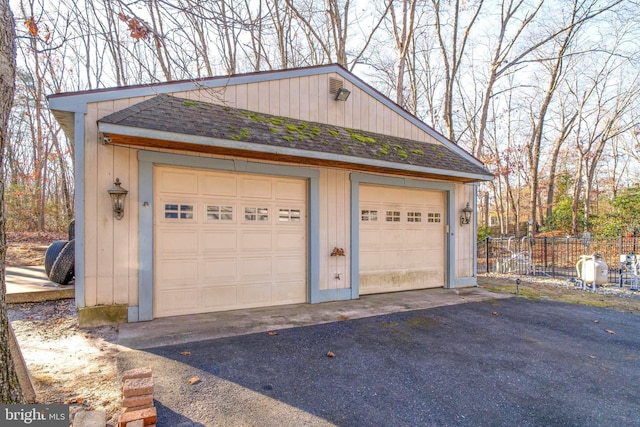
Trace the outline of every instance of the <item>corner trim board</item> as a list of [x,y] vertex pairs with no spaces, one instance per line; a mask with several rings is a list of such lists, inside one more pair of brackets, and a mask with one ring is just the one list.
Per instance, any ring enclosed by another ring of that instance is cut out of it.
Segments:
[[85,171],[85,123],[84,125],[85,115],[82,111],[74,114],[74,140],[81,143],[75,143],[75,170],[74,174],[75,184],[74,200],[75,222],[75,286],[74,284],[76,306],[83,309],[86,305],[85,276]]

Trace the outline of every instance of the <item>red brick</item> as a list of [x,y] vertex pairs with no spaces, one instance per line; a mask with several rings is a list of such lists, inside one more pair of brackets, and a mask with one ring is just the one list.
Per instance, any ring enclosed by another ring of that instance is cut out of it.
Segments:
[[155,405],[151,404],[146,404],[148,405],[144,405],[133,407],[129,407],[125,408],[125,412],[129,412],[141,410],[153,407]]
[[153,394],[154,385],[153,378],[139,378],[135,379],[128,379],[124,381],[122,390],[124,398],[128,397],[146,395]]
[[142,420],[144,425],[147,426],[155,424],[157,421],[157,415],[156,408],[155,407],[151,408],[137,411],[121,413],[118,417],[118,427],[127,427],[127,423],[129,423],[133,421]]
[[139,406],[149,405],[153,405],[153,394],[145,394],[147,395],[142,395],[127,397],[124,398],[122,402],[122,406],[128,408]]
[[144,421],[140,419],[141,420],[132,421],[127,423],[126,426],[127,427],[144,427]]
[[127,380],[125,379],[147,378],[151,378],[152,376],[152,372],[150,368],[135,368],[137,369],[133,369],[125,371],[122,376],[122,381]]

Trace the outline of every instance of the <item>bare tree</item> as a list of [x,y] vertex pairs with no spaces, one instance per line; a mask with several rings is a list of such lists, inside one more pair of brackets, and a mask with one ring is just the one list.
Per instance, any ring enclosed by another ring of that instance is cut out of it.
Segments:
[[[581,96],[580,103],[580,124],[575,136],[575,142],[579,160],[572,209],[572,231],[575,235],[579,232],[578,213],[581,195],[584,188],[584,228],[588,231],[592,190],[598,171],[598,167],[606,147],[612,140],[633,129],[636,124],[622,120],[626,112],[637,106],[640,95],[640,78],[636,75],[625,90],[612,92],[612,85],[620,86],[613,82],[618,80],[619,76],[613,74],[611,67],[607,66],[607,61],[592,79],[593,84],[585,92],[575,94]],[[608,59],[613,57],[613,53]]]
[[446,135],[451,141],[457,142],[454,127],[454,90],[472,28],[476,22],[482,8],[483,1],[469,2],[463,6],[469,9],[470,18],[466,24],[461,24],[463,8],[460,0],[454,0],[451,9],[443,9],[442,0],[432,0],[437,38],[440,46],[444,71],[444,82],[443,109],[442,114],[445,125]]
[[397,64],[397,76],[395,92],[396,103],[401,106],[404,106],[404,77],[414,30],[415,13],[417,0],[401,0],[401,23],[396,16],[396,9],[391,5],[394,0],[389,0],[389,8],[392,24],[393,34],[398,55]]
[[[0,403],[5,404],[23,403],[22,393],[10,351],[10,333],[6,302],[5,264],[6,254],[6,239],[4,213],[4,174],[0,174]],[[8,141],[6,137],[8,128],[9,112],[12,106],[14,92],[16,48],[15,43],[15,26],[8,0],[0,0],[0,165],[3,148]]]

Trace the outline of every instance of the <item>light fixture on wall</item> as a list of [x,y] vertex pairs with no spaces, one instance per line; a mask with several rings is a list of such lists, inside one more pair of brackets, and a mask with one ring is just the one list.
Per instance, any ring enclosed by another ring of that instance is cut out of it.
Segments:
[[342,101],[346,101],[348,98],[351,92],[348,90],[344,88],[339,88],[336,93],[335,98],[335,100]]
[[124,214],[125,199],[128,192],[127,190],[121,187],[121,183],[118,177],[114,183],[114,187],[110,188],[108,192],[111,198],[114,216],[117,220],[121,220],[123,218]]
[[463,225],[468,224],[470,223],[473,212],[473,210],[470,206],[469,202],[467,202],[466,206],[462,211],[463,215],[460,218],[460,224]]

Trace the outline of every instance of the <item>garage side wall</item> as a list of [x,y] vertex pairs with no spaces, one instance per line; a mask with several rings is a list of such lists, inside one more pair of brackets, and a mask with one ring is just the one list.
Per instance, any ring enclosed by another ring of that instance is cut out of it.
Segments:
[[[138,229],[137,225],[138,209],[137,199],[138,173],[137,150],[123,147],[116,147],[102,144],[99,138],[96,123],[98,118],[137,103],[141,99],[128,99],[89,105],[85,119],[84,194],[80,196],[84,198],[84,233],[85,237],[84,270],[84,301],[79,301],[79,306],[120,305],[136,305],[138,301]],[[129,190],[125,205],[124,217],[121,221],[114,218],[110,200],[107,190],[113,186],[116,178],[120,179],[123,188]]]

